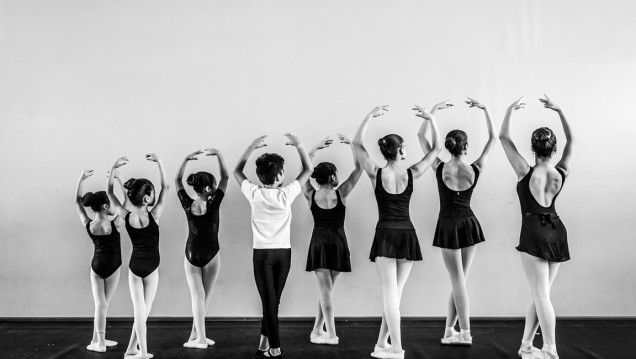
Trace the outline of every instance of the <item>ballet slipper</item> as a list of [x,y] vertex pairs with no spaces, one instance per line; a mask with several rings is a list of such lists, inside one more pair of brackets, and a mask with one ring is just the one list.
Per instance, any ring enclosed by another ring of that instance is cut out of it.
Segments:
[[465,338],[462,334],[458,333],[448,338],[442,338],[441,341],[442,346],[443,345],[454,346],[471,346],[472,344],[472,337],[468,339]]
[[524,359],[543,359],[543,355],[540,349],[537,348],[533,346],[528,346],[526,347],[522,347],[518,350],[518,354],[519,358]]
[[209,345],[214,345],[215,343],[215,341],[211,339],[207,338],[206,339],[206,343]]
[[205,343],[199,343],[195,341],[189,341],[185,343],[184,342],[183,347],[187,348],[200,349],[206,349],[208,346],[207,342]]
[[325,335],[316,337],[310,339],[311,343],[315,344],[319,344],[338,345],[339,343],[339,338],[336,336],[332,338],[327,337],[326,334]]
[[106,352],[106,346],[100,347],[98,347],[96,341],[95,343],[91,342],[91,344],[86,347],[87,350],[97,352]]
[[553,354],[544,349],[542,349],[541,352],[542,356],[539,358],[544,359],[559,359],[559,358],[558,354],[555,353]]
[[113,347],[117,345],[118,343],[118,342],[106,339],[105,338],[105,343],[106,347]]
[[374,351],[373,352],[381,351],[389,348],[390,346],[391,345],[387,343],[385,346],[380,346],[376,344],[374,347]]
[[405,353],[404,349],[400,352],[391,352],[383,350],[379,350],[372,353],[371,354],[372,357],[382,359],[404,359]]
[[452,327],[450,328],[446,328],[444,334],[443,338],[448,338],[454,336],[452,335],[460,334]]

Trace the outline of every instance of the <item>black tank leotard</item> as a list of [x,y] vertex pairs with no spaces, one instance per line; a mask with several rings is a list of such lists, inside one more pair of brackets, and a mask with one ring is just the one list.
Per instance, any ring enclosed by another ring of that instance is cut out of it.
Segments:
[[92,270],[99,276],[104,279],[109,277],[120,267],[122,262],[121,257],[120,234],[117,230],[113,220],[111,223],[111,233],[107,235],[96,235],[91,233],[90,228],[90,221],[85,225],[89,236],[92,240],[94,244],[94,255],[91,264]]
[[131,240],[133,247],[129,265],[131,272],[140,277],[144,278],[156,270],[160,264],[159,245],[159,227],[153,217],[151,212],[148,212],[149,224],[143,228],[135,228],[131,226],[129,221],[130,211],[125,218],[126,228]]
[[473,163],[471,166],[475,175],[473,184],[468,189],[461,191],[456,191],[447,187],[443,180],[443,172],[444,161],[437,166],[436,175],[440,201],[440,210],[433,242],[434,246],[447,249],[458,249],[468,247],[484,241],[484,235],[481,227],[471,208],[470,203],[473,191],[479,179],[479,169]]
[[392,258],[414,260],[422,260],[420,247],[414,227],[410,219],[409,210],[410,199],[413,192],[413,177],[410,169],[407,170],[408,176],[408,182],[407,186],[403,192],[398,194],[393,194],[389,193],[383,188],[382,181],[382,168],[377,170],[376,179],[375,195],[378,207],[379,217],[373,242],[369,258],[373,262],[377,256]]
[[306,267],[306,271],[311,271],[322,268],[342,272],[351,272],[350,255],[344,228],[346,209],[338,190],[336,190],[337,202],[336,206],[330,209],[326,209],[319,207],[315,201],[315,197],[316,191],[313,191],[310,209],[314,220],[314,227],[309,247]]
[[561,168],[556,168],[562,178],[562,185],[560,190],[554,197],[550,206],[546,207],[541,206],[535,199],[530,190],[529,184],[534,168],[531,166],[529,171],[517,185],[517,192],[519,197],[522,216],[522,225],[519,244],[515,249],[546,260],[552,262],[563,262],[570,259],[566,229],[556,212],[555,207],[555,201],[563,187],[565,180],[565,176]]
[[206,213],[202,215],[194,215],[191,211],[191,207],[194,200],[189,197],[185,189],[180,189],[177,194],[187,217],[189,229],[189,233],[185,248],[185,255],[188,261],[194,266],[203,267],[211,261],[219,251],[218,233],[219,229],[219,211],[221,202],[224,197],[224,192],[218,188],[214,193],[207,201]]

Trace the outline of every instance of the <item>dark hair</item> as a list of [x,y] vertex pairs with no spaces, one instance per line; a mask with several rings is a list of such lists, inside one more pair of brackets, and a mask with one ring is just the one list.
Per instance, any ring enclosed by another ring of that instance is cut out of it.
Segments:
[[531,140],[532,148],[533,152],[539,157],[549,157],[556,152],[557,144],[556,137],[552,130],[547,127],[542,127],[535,130],[532,134]]
[[127,189],[127,195],[133,205],[138,206],[142,205],[144,196],[148,195],[149,197],[154,189],[154,185],[149,180],[145,179],[139,179],[131,178],[124,183],[124,188]]
[[456,156],[461,155],[466,148],[466,144],[468,143],[468,136],[464,131],[460,130],[451,130],[447,135],[445,141],[445,148],[452,154],[450,155]]
[[197,173],[191,174],[187,177],[186,183],[194,188],[197,193],[201,193],[205,187],[209,186],[213,186],[216,182],[215,177],[210,173],[202,171]]
[[284,162],[284,158],[277,154],[273,153],[264,153],[256,159],[256,173],[260,181],[265,185],[270,185],[274,183],[277,175],[283,171]]
[[400,147],[402,146],[404,142],[402,137],[398,135],[394,134],[389,134],[378,140],[378,144],[380,148],[382,154],[386,160],[396,160],[397,158]]
[[316,179],[316,181],[319,185],[323,185],[332,182],[331,176],[335,174],[337,170],[336,166],[332,163],[328,162],[322,162],[314,167],[314,171],[311,175],[311,177]]
[[90,207],[94,212],[98,212],[102,210],[102,205],[106,204],[110,205],[110,201],[105,191],[99,191],[94,193],[88,192],[84,194],[81,200],[81,204],[85,207]]

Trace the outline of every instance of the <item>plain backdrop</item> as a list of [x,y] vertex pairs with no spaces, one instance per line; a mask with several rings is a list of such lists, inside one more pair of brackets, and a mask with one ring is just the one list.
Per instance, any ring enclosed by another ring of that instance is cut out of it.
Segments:
[[[563,109],[579,139],[571,172],[556,206],[567,228],[572,260],[561,265],[551,296],[558,316],[636,316],[634,209],[636,168],[632,162],[636,85],[636,46],[633,1],[331,1],[0,1],[0,317],[90,317],[94,313],[89,277],[93,245],[79,221],[73,203],[76,183],[83,168],[97,172],[84,186],[87,191],[105,190],[107,171],[117,156],[127,155],[131,161],[122,171],[124,177],[145,177],[160,185],[156,165],[144,160],[144,153],[155,152],[164,160],[171,182],[184,155],[203,147],[215,147],[223,152],[230,170],[251,139],[266,133],[268,146],[251,156],[245,173],[255,182],[254,159],[266,150],[284,155],[288,180],[296,176],[300,163],[295,150],[285,144],[284,132],[296,133],[308,149],[326,136],[342,132],[352,137],[362,118],[376,105],[391,104],[390,114],[372,121],[365,143],[373,159],[382,164],[377,139],[390,132],[402,135],[407,145],[406,167],[423,157],[415,135],[421,122],[410,109],[415,104],[429,107],[451,96],[457,106],[437,113],[442,135],[457,127],[469,133],[469,161],[476,159],[488,138],[483,113],[462,103],[468,95],[488,105],[498,130],[508,105],[524,94],[528,108],[514,113],[512,134],[521,153],[533,164],[529,135],[536,127],[549,126],[558,134],[558,160],[565,140],[557,114],[542,107],[538,99],[545,92]],[[494,317],[523,316],[531,298],[516,249],[521,220],[514,173],[498,143],[474,192],[472,205],[488,240],[479,245],[468,283],[472,316]],[[250,208],[232,177],[221,210],[221,271],[207,315],[217,317],[260,317],[260,303],[252,276]],[[364,174],[349,200],[346,224],[353,271],[340,277],[334,297],[337,317],[380,316],[383,305],[375,264],[367,260],[378,214],[370,181]],[[415,263],[400,306],[404,316],[445,316],[450,284],[439,249],[431,246],[439,204],[434,174],[430,171],[416,181],[410,208],[425,260]],[[191,316],[190,296],[183,269],[187,224],[173,185],[160,225],[160,280],[152,316]],[[304,270],[313,221],[302,195],[293,205],[292,267],[282,300],[281,317],[315,316],[318,298],[314,275]],[[127,282],[131,242],[126,233],[122,234],[122,276],[108,315],[131,318],[133,312]],[[333,161],[344,179],[353,167],[350,148],[338,145],[318,153],[316,161]],[[187,169],[218,171],[215,158],[202,158]]]

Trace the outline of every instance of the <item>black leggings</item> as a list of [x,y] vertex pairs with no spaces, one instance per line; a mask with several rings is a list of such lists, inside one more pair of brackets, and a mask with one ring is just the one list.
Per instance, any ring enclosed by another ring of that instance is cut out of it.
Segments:
[[259,294],[261,298],[263,310],[263,317],[261,327],[261,334],[268,338],[270,347],[279,349],[280,345],[278,312],[280,300],[290,268],[291,260],[291,249],[287,248],[282,248],[278,249],[253,249],[253,263],[254,275]]

